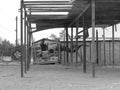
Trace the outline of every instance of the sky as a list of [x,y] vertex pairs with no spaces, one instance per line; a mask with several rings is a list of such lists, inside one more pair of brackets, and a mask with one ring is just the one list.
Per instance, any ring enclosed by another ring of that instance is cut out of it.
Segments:
[[[0,36],[2,39],[6,39],[10,41],[11,43],[15,44],[16,35],[15,31],[16,27],[16,24],[15,19],[17,15],[18,17],[19,18],[20,13],[18,11],[18,10],[20,7],[20,0],[0,0]],[[57,35],[58,36],[60,31],[63,30],[64,30],[64,28],[56,29],[56,28],[51,31],[51,29],[49,30],[45,30],[40,32],[34,33],[34,39],[37,40],[41,39],[42,38],[47,38],[53,33]],[[110,26],[109,28],[107,28],[105,32],[106,32],[106,37],[108,37],[112,36],[112,32],[111,32],[112,30]],[[120,25],[117,25],[118,30],[119,31],[115,32],[115,36],[118,37],[120,37]],[[99,37],[102,37],[102,29],[98,29],[99,31]],[[92,30],[89,30],[90,35],[91,37]],[[20,28],[18,27],[18,30],[20,31]],[[18,31],[18,35],[20,35],[20,32],[19,33]],[[20,21],[18,18],[18,22],[20,22]],[[17,25],[19,26],[20,26],[21,25]]]
[[[20,0],[0,0],[0,13],[1,11],[0,16],[0,36],[2,39],[6,39],[10,41],[11,43],[15,44],[16,34],[15,30],[16,28],[16,23],[15,19],[17,15],[18,17],[18,23],[20,22],[20,12],[18,12],[18,10],[20,7]],[[46,30],[48,31],[44,30],[45,31],[35,33],[34,36],[35,40],[38,40],[45,37],[46,38],[48,37],[53,33],[57,35],[58,36],[60,31],[64,29],[62,28],[60,29],[56,29],[58,30],[54,29],[51,33],[51,30]],[[19,35],[18,38],[20,38],[20,24],[18,24],[18,35]]]

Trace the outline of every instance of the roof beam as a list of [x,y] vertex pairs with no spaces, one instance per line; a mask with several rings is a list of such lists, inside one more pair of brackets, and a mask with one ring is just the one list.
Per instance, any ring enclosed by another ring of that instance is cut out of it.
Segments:
[[100,2],[107,3],[120,3],[120,0],[96,0],[96,2]]
[[26,4],[25,2],[25,5],[72,5],[68,3],[30,3]]
[[87,5],[79,15],[67,26],[70,26],[76,22],[85,12],[90,6],[90,3],[88,4]]
[[72,5],[34,5],[32,6],[24,6],[27,8],[72,8]]
[[54,10],[48,9],[50,10],[46,9],[48,10],[31,10],[31,12],[67,12],[71,10],[67,9],[69,10],[65,9],[58,9]]
[[57,1],[47,1],[41,0],[43,1],[24,1],[25,4],[36,3],[50,3],[48,4],[55,3],[71,3],[68,1],[59,1],[61,0]]

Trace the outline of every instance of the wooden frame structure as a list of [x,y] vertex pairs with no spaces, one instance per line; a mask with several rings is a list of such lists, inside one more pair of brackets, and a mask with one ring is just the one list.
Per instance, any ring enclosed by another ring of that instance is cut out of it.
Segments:
[[[71,0],[64,0],[66,1],[60,0],[52,0],[46,1],[48,0],[29,1],[21,0],[21,7],[20,11],[21,17],[20,23],[21,21],[21,46],[22,50],[21,67],[21,77],[25,76],[24,75],[24,70],[26,74],[30,67],[31,55],[32,48],[31,47],[31,39],[32,33],[43,30],[52,28],[56,28],[65,27],[66,33],[66,47],[68,47],[69,36],[68,33],[68,28],[71,27],[72,29],[71,37],[72,35],[71,42],[71,48],[73,45],[73,28],[76,28],[76,46],[78,46],[78,31],[79,27],[82,27],[83,29],[83,72],[86,73],[86,43],[85,30],[91,27],[92,29],[92,42],[91,47],[92,45],[91,51],[92,56],[91,58],[93,65],[93,78],[95,75],[95,60],[96,62],[95,49],[95,27],[102,26],[111,26],[120,22],[120,16],[119,18],[120,10],[120,1],[118,0]],[[36,24],[36,30],[32,30],[31,24],[34,23]],[[66,63],[69,64],[68,51],[66,53]],[[113,30],[113,52],[114,50],[114,28]],[[114,63],[114,51],[113,53],[113,65]],[[76,66],[77,64],[78,58],[76,58]],[[71,61],[73,57],[71,52],[71,54]],[[76,53],[76,57],[78,57],[77,51]],[[67,15],[63,15],[63,13],[65,14]],[[25,66],[22,65],[25,64]]]

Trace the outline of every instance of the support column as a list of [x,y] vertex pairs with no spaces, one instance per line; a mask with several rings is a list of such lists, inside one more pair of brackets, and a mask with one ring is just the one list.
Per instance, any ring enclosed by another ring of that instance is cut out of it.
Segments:
[[64,66],[66,63],[66,47],[65,49],[66,45],[66,40],[65,39],[66,35],[65,34],[67,32],[64,32],[64,48],[63,47],[64,51]]
[[105,45],[105,28],[103,28],[103,40],[104,52],[104,65],[106,65],[106,58]]
[[98,49],[99,51],[98,47],[99,49],[98,44],[98,30],[96,30],[96,53],[97,51],[96,55],[97,53],[96,63],[99,64],[99,60],[98,56],[99,54]]
[[90,62],[91,60],[91,40],[90,42]]
[[92,72],[92,76],[95,77],[95,50],[96,52],[95,47],[95,0],[91,0],[91,4],[92,12],[92,64],[93,68]]
[[21,22],[21,51],[22,49],[21,54],[21,77],[23,77],[24,76],[23,71],[23,52],[24,54],[23,47],[23,0],[21,0],[21,14],[20,12],[21,16],[20,18]]
[[24,17],[25,15],[24,20],[24,49],[25,47],[24,52],[25,50],[24,54],[25,54],[24,56],[25,60],[24,58],[25,65],[24,63],[25,67],[24,65],[25,71],[26,74],[27,72],[27,63],[26,59],[27,61],[26,56],[26,10],[24,14],[25,14]]
[[114,24],[112,27],[112,58],[113,62],[112,60],[113,65],[113,67],[115,62],[114,61]]
[[[66,48],[68,48],[68,31],[68,27],[66,27]],[[69,56],[68,49],[66,51],[66,61],[68,65],[69,63]]]
[[78,45],[78,31],[79,25],[79,21],[77,21],[76,24],[76,67],[78,64],[78,47],[77,49]]
[[31,57],[31,49],[30,45],[31,41],[31,35],[30,30],[31,26],[30,28],[30,22],[27,23],[29,23],[28,36],[28,50],[29,48],[28,53],[28,69],[30,69],[30,64],[31,62],[30,63]]
[[85,32],[86,28],[85,23],[85,18],[83,14],[83,72],[86,73],[86,36],[85,34],[86,30]]
[[27,20],[27,72],[29,69],[29,25]]
[[[32,53],[32,32],[31,25],[31,21],[29,21],[29,52],[30,50],[29,54],[30,52],[29,56],[30,60],[29,58],[29,69],[30,67],[31,61],[32,55],[31,57]],[[31,14],[31,7],[30,9],[30,16]]]
[[73,63],[73,27],[71,27],[71,63]]
[[16,46],[18,46],[18,39],[17,41],[18,33],[18,17],[16,15]]
[[111,64],[111,42],[109,40],[109,61]]

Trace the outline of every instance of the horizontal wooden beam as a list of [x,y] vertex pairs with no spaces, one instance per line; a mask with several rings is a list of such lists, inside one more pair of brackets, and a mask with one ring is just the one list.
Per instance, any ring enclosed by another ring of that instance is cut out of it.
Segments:
[[52,20],[57,19],[55,20],[60,19],[66,19],[67,17],[68,16],[60,15],[55,16],[57,15],[31,15],[33,16],[28,15],[28,19],[54,19]]
[[56,3],[56,4],[61,3],[59,4],[64,3],[71,3],[68,1],[59,1],[61,0],[57,1],[47,1],[41,0],[43,1],[24,1],[24,4],[35,3],[47,3],[51,4]]
[[68,3],[26,3],[23,5],[27,5],[25,6],[30,5],[72,5]]
[[120,0],[96,0],[96,2],[100,2],[107,3],[112,3],[110,2],[115,3],[120,3]]
[[72,5],[37,5],[39,6],[35,5],[30,6],[32,5],[27,6],[29,5],[25,6],[27,8],[32,8],[30,9],[35,8],[72,8]]
[[90,6],[90,4],[87,4],[87,5],[79,15],[67,26],[70,26],[76,22],[78,19],[79,21],[79,19],[85,12]]
[[35,10],[37,9],[33,10],[32,8],[31,12],[69,12],[71,10],[67,9],[69,10],[65,9],[58,9],[54,10],[52,9],[48,9],[42,10],[44,9],[40,10]]

